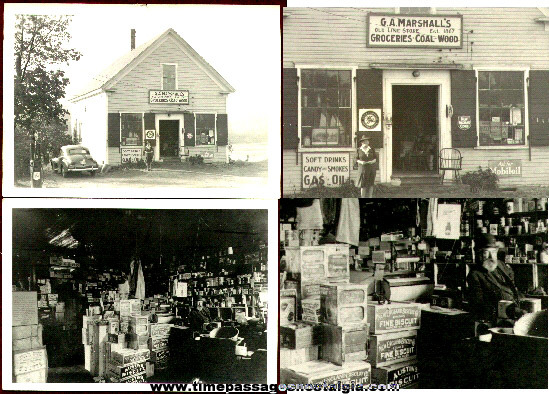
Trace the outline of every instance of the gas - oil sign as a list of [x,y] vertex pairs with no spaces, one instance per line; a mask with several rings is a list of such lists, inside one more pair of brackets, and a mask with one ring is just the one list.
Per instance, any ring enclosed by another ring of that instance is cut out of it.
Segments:
[[522,176],[522,164],[521,160],[495,160],[493,161],[489,161],[488,164],[489,167],[497,176],[502,177]]
[[414,15],[401,15],[369,13],[367,19],[367,45],[370,47],[421,47],[444,48],[462,48],[462,15],[430,15],[426,16]]
[[337,187],[342,185],[348,181],[350,172],[350,153],[302,153],[302,184],[303,188],[309,188],[318,186],[333,187]]

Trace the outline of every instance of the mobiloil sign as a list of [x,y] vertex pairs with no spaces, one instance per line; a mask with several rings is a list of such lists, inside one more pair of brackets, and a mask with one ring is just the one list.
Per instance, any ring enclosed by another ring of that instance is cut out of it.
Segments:
[[492,172],[498,176],[505,177],[518,176],[522,176],[522,164],[521,160],[497,160],[493,161],[489,161],[488,166]]

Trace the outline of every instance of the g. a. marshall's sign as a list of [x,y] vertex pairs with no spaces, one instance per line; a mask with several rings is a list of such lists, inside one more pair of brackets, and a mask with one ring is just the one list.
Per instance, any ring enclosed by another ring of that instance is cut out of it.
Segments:
[[172,91],[164,90],[149,90],[149,103],[154,104],[160,103],[175,104],[189,104],[189,90],[170,90]]
[[518,177],[522,176],[522,164],[521,160],[494,160],[488,162],[488,166],[497,176],[502,177],[511,177],[515,176]]

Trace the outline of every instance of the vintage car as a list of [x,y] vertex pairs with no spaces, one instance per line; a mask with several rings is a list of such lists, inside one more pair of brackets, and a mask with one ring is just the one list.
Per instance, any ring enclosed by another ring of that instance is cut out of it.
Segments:
[[98,163],[92,158],[87,148],[80,145],[68,145],[61,147],[59,157],[51,159],[51,166],[53,171],[62,174],[63,177],[67,177],[70,172],[89,172],[93,177],[99,169]]

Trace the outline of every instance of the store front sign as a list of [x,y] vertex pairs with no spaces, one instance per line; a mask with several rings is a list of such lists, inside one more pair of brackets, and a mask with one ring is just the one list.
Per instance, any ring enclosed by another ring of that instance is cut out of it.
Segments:
[[359,109],[359,131],[381,131],[381,109]]
[[136,163],[141,160],[142,156],[142,152],[141,148],[123,148],[121,149],[122,159],[122,163]]
[[330,187],[337,187],[342,185],[349,180],[350,172],[350,153],[302,153],[302,187],[306,189],[319,186]]
[[471,126],[471,116],[458,116],[458,127],[462,130],[469,130]]
[[434,48],[462,48],[462,15],[402,15],[370,13],[367,17],[367,47],[412,47],[423,48],[427,47]]
[[522,177],[522,160],[495,160],[488,162],[488,167],[499,177]]
[[149,103],[157,103],[180,104],[189,104],[189,90],[176,90],[172,91],[158,90],[149,90]]

